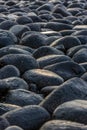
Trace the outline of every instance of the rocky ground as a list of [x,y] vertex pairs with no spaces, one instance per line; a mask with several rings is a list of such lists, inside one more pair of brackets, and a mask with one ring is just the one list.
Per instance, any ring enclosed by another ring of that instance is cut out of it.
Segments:
[[30,0],[0,0],[0,130],[87,130],[87,1],[85,0]]

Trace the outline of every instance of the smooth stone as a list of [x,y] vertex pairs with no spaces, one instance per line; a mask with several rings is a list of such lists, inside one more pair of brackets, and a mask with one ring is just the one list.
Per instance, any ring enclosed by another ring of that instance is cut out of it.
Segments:
[[36,35],[40,36],[44,38],[48,38],[47,37],[44,33],[43,35],[40,31],[36,32],[38,31],[29,31],[25,32],[22,36],[21,39],[27,36]]
[[71,61],[73,60],[69,57],[65,55],[46,55],[48,56],[44,56],[42,57],[37,59],[38,65],[39,63],[40,68],[42,68],[46,66],[51,65],[56,63],[60,63],[66,61]]
[[5,6],[1,6],[3,7],[0,7],[0,13],[7,12],[8,12],[7,8]]
[[11,78],[7,78],[0,80],[0,84],[2,84],[0,86],[5,87],[6,87],[12,90],[15,89],[24,89],[28,90],[29,88],[28,84],[21,78],[17,77],[9,77]]
[[42,46],[45,46],[45,40],[41,35],[37,34],[32,34],[28,35],[22,38],[20,42],[21,45],[24,45],[30,47],[34,49],[36,49]]
[[33,56],[37,59],[44,56],[51,55],[63,55],[65,54],[61,51],[56,49],[56,48],[48,46],[43,46],[45,47],[41,47],[37,49],[33,52]]
[[85,11],[80,12],[76,14],[76,17],[80,18],[80,20],[83,20],[87,14],[87,11],[83,10]]
[[38,16],[43,20],[50,21],[56,17],[52,16],[52,14],[42,14]]
[[76,7],[80,8],[84,8],[84,4],[82,3],[72,3],[70,4],[69,4],[68,8],[78,8]]
[[78,30],[87,30],[87,25],[77,25],[73,27],[73,29]]
[[87,70],[87,62],[82,63],[78,64],[85,68],[86,72]]
[[63,78],[65,80],[67,80],[74,77],[79,77],[83,74],[84,74],[86,70],[84,69],[85,68],[72,61],[65,61],[63,62],[58,63],[51,65],[47,65],[49,66],[44,67],[44,69],[51,71],[57,74]]
[[65,120],[72,121],[80,123],[87,124],[87,115],[86,117],[87,113],[87,101],[85,100],[74,100],[72,101],[71,101],[64,103],[56,108],[54,112],[53,113],[53,118],[56,119]]
[[68,8],[67,11],[69,12],[74,16],[80,12],[79,8],[77,7],[78,8],[74,7],[76,8]]
[[[9,121],[11,125],[15,125],[19,126],[25,130],[38,130],[44,123],[50,119],[50,116],[48,112],[43,108],[39,106],[35,105],[30,105],[32,106],[28,106],[15,110],[14,110],[10,112],[8,112],[2,116],[4,117]],[[21,117],[21,121],[20,119]]]
[[32,19],[33,23],[39,22],[42,22],[42,20],[39,16],[35,15],[30,15],[32,16],[28,16]]
[[45,28],[52,29],[50,30],[56,31],[69,30],[73,29],[72,28],[72,27],[73,26],[62,23],[52,22],[48,22],[45,26]]
[[32,23],[33,22],[31,18],[25,16],[21,16],[17,18],[16,21],[18,24],[23,25],[30,23]]
[[4,98],[5,99],[2,98],[1,102],[2,100],[2,102],[14,105],[22,106],[33,105],[37,105],[44,99],[39,95],[34,93],[27,90],[21,89],[16,89],[14,90],[10,90]]
[[30,31],[30,28],[25,25],[15,25],[10,28],[10,32],[11,32],[16,36],[20,38],[21,38],[22,34],[25,32]]
[[29,91],[36,93],[40,93],[39,92],[37,85],[34,83],[30,83],[29,86]]
[[12,47],[21,49],[29,52],[29,53],[33,53],[34,50],[31,48],[23,45],[19,45],[18,44],[14,45],[10,45],[7,47]]
[[5,129],[6,130],[23,130],[23,129],[17,126],[10,126]]
[[[71,22],[75,22],[73,21],[79,20],[78,17],[74,16],[70,15],[72,16],[68,16],[65,18]],[[74,27],[74,26],[73,25],[73,27]]]
[[0,103],[0,116],[1,116],[7,112],[10,111],[20,108],[22,107],[19,106],[10,104],[4,103]]
[[5,130],[5,128],[6,128],[11,125],[8,123],[10,122],[6,121],[8,120],[2,117],[0,117],[0,130]]
[[[51,36],[45,39],[45,41],[46,45],[50,46],[50,44],[62,36]],[[54,33],[54,35],[55,35],[55,34]]]
[[82,79],[87,82],[87,72],[85,73],[81,76],[81,80]]
[[30,23],[26,25],[32,30],[30,31],[35,31],[40,32],[41,30],[41,26],[39,22],[35,23]]
[[87,48],[83,48],[81,49],[74,54],[72,58],[75,62],[80,63],[82,63],[87,62],[87,57],[86,59],[87,55]]
[[6,55],[1,58],[0,59],[0,66],[2,67],[6,65],[13,65],[17,67],[20,71],[21,74],[22,72],[22,74],[26,71],[30,69],[34,69],[38,68],[38,63],[37,62],[32,56],[23,54],[14,54],[16,55],[12,54],[7,54],[9,55]]
[[19,49],[17,46],[13,46],[9,45],[9,46],[4,47],[0,49],[0,57],[1,57],[8,54],[22,54],[31,55],[31,53],[29,51],[25,50],[24,50],[20,47]]
[[0,48],[10,45],[15,45],[13,44],[17,43],[17,39],[15,35],[12,33],[8,31],[4,30],[0,30]]
[[61,36],[61,33],[60,33],[56,31],[44,31],[46,32],[41,32],[41,34],[43,34],[49,37],[54,36]]
[[87,43],[87,39],[86,35],[77,35],[77,38],[80,40],[81,44],[86,44]]
[[18,24],[14,21],[8,20],[6,20],[0,23],[0,29],[7,30],[8,30],[13,26]]
[[46,4],[44,4],[41,6],[37,8],[38,13],[39,11],[45,9],[43,10],[52,11],[53,5],[52,3],[48,4],[50,3]]
[[83,80],[79,78],[75,77],[76,78],[73,78],[65,82],[56,89],[45,98],[40,104],[40,106],[44,107],[44,108],[52,114],[55,109],[61,104],[65,102],[77,99],[80,99],[87,100],[87,83]]
[[78,25],[82,25],[83,24],[80,20],[76,20],[75,22],[74,20],[72,24],[75,26]]
[[0,24],[6,20],[5,18],[1,17],[0,20]]
[[11,1],[8,1],[4,4],[7,6],[12,6],[16,4],[16,2],[9,0]]
[[26,82],[27,82],[29,83],[27,84],[32,83],[36,84],[39,89],[40,89],[46,86],[53,85],[57,85],[62,84],[64,80],[62,79],[64,78],[62,78],[56,74],[50,71],[42,69],[34,69],[27,71],[23,74],[22,78],[23,77]]
[[19,71],[15,66],[11,65],[7,65],[3,67],[0,69],[0,79],[2,79],[12,77],[19,77],[20,76],[20,72]]
[[9,14],[8,13],[7,18],[13,21],[15,21],[18,16],[15,14]]
[[16,8],[12,8],[8,10],[10,11],[8,12],[13,13],[17,15],[17,12],[21,14],[22,16],[24,12],[24,10],[22,9]]
[[52,13],[52,14],[56,19],[60,19],[64,17],[59,13]]
[[[40,32],[42,28],[45,29],[44,26],[46,25],[46,21],[42,21],[44,22],[39,22],[31,23],[31,25],[34,24],[38,25],[39,23],[40,30]],[[29,25],[29,24],[28,23],[28,25]]]
[[52,13],[53,12],[54,13],[58,13],[62,15],[64,17],[66,17],[70,15],[70,13],[64,8],[62,7],[64,6],[59,7],[59,5],[58,5],[54,6]]
[[73,57],[75,53],[76,53],[80,50],[82,49],[86,49],[87,47],[87,45],[80,45],[73,47],[68,50],[67,49],[67,54],[69,57]]
[[64,19],[53,19],[50,21],[54,22],[57,22],[66,24],[70,24],[72,23],[68,20]]
[[75,30],[63,30],[61,31],[60,32],[63,37],[66,36],[68,36],[73,35],[71,34],[75,32]]
[[45,95],[43,96],[45,96],[49,95],[52,91],[58,88],[60,86],[47,86],[41,89],[41,93]]
[[86,36],[87,34],[87,30],[77,30],[79,31],[75,31],[72,35],[77,36],[81,35],[82,36]]
[[46,14],[50,14],[50,11],[43,9],[44,10],[40,10],[38,13],[38,15]]
[[33,3],[39,6],[41,6],[45,4],[45,1],[41,0],[39,1],[33,1],[36,3]]
[[64,120],[53,120],[48,122],[47,122],[39,129],[42,130],[86,130],[87,128],[87,126],[86,126],[83,124],[78,123],[74,122],[72,122]]
[[86,25],[87,25],[87,18],[84,18],[83,20],[83,24]]
[[59,39],[54,41],[54,42],[49,46],[57,48],[57,46],[65,45],[64,46],[64,47],[66,50],[73,47],[81,44],[80,40],[77,38],[73,36],[64,36],[66,37],[59,38]]

